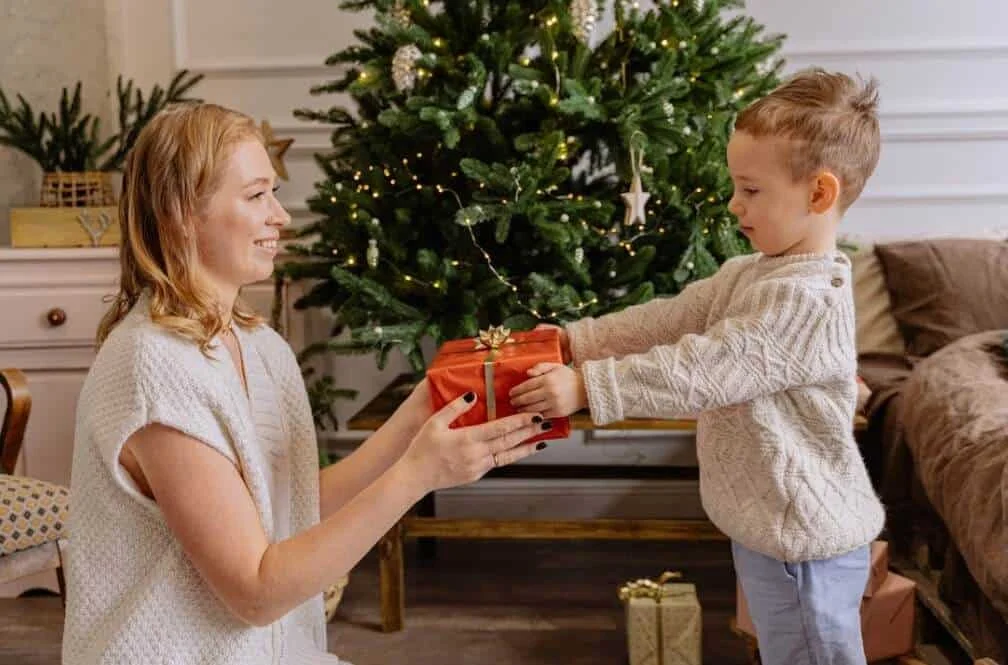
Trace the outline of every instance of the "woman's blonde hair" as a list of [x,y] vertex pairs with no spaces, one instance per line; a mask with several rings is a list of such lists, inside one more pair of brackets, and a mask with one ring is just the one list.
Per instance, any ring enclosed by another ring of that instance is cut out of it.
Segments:
[[235,145],[249,139],[264,140],[252,118],[214,104],[178,104],[161,111],[142,130],[125,162],[119,210],[121,233],[119,290],[98,328],[97,341],[99,347],[146,290],[150,295],[150,314],[153,321],[195,342],[206,352],[212,339],[224,329],[230,318],[245,329],[259,325],[263,319],[238,299],[229,316],[221,309],[200,272],[193,225],[219,184],[225,164]]

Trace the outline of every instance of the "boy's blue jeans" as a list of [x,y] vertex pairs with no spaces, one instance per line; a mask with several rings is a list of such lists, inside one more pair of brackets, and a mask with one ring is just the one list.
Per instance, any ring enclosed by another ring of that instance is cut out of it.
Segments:
[[795,563],[786,563],[753,551],[733,541],[732,550],[737,576],[745,595],[758,639],[762,665],[866,665],[860,622],[860,602],[869,576],[870,552],[867,545],[833,558]]

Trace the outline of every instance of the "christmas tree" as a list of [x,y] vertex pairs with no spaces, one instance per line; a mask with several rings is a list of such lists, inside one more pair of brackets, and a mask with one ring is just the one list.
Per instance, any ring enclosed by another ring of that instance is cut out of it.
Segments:
[[[303,256],[283,268],[290,277],[318,280],[297,307],[330,307],[338,324],[331,339],[306,351],[375,352],[381,367],[392,348],[404,352],[418,371],[425,367],[420,342],[473,336],[492,323],[520,329],[614,311],[661,294],[674,294],[690,281],[713,273],[723,259],[749,250],[726,208],[732,190],[723,155],[736,112],[778,84],[780,36],[765,36],[763,28],[741,12],[739,0],[676,0],[643,10],[638,3],[591,0],[356,0],[342,3],[345,9],[375,11],[375,27],[354,33],[360,42],[331,56],[326,64],[346,67],[343,78],[314,87],[313,94],[349,93],[356,109],[296,110],[296,117],[335,124],[330,152],[315,157],[325,176],[308,205],[321,219],[299,232],[314,239],[296,250]],[[596,35],[605,12],[612,12],[611,32]]]

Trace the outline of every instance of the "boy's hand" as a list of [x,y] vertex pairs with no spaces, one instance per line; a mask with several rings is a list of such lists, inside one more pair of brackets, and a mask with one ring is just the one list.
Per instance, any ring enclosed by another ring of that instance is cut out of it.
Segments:
[[568,416],[588,406],[586,390],[581,372],[558,363],[540,363],[528,370],[529,378],[510,391],[511,404],[519,411],[540,413],[544,418],[551,418]]
[[535,329],[557,329],[559,332],[559,336],[562,353],[562,359],[564,364],[569,364],[572,360],[569,342],[569,335],[564,327],[552,324],[538,324]]

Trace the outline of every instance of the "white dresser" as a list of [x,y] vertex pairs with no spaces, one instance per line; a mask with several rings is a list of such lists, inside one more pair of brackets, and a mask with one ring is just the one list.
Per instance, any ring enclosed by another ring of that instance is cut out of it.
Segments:
[[[33,400],[32,409],[17,473],[69,485],[75,416],[78,394],[95,353],[94,343],[97,327],[108,306],[107,301],[115,292],[119,269],[117,249],[22,249],[0,248],[0,366],[21,368],[27,375]],[[274,297],[273,282],[265,282],[245,288],[242,296],[263,315],[269,317]],[[291,314],[284,297],[283,319],[288,338],[296,350],[301,348],[305,330],[300,316]]]
[[[95,354],[95,335],[98,324],[108,307],[107,300],[115,293],[119,271],[117,248],[79,249],[22,249],[0,248],[0,367],[16,367],[26,372],[32,397],[32,409],[16,473],[67,485],[70,481],[76,407],[80,389]],[[286,286],[281,293],[281,321],[286,336],[295,349],[301,349],[306,335],[305,316],[292,310]],[[243,298],[269,319],[275,295],[274,283],[268,281],[243,289]],[[55,573],[25,577],[14,583],[0,586],[0,597],[16,596],[32,586],[57,590]],[[6,408],[7,404],[0,404],[0,415]]]

